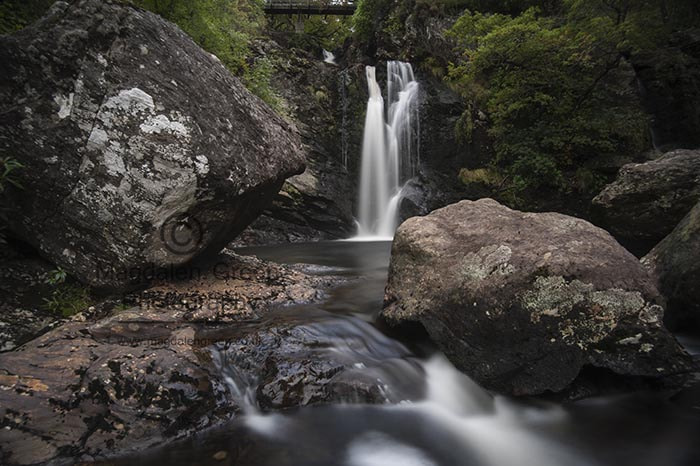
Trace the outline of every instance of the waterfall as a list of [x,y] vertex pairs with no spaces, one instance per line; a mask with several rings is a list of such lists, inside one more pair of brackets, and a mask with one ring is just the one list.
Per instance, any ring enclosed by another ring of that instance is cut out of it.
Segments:
[[410,64],[397,61],[387,62],[387,111],[385,116],[385,108],[381,90],[376,78],[376,69],[368,65],[366,72],[369,94],[364,130],[360,179],[360,191],[358,223],[359,227],[358,237],[393,237],[395,231],[402,184],[415,175],[419,164],[419,137],[418,96],[419,87]]
[[325,63],[336,65],[335,59],[335,55],[333,53],[323,49],[322,54],[323,52],[323,58]]

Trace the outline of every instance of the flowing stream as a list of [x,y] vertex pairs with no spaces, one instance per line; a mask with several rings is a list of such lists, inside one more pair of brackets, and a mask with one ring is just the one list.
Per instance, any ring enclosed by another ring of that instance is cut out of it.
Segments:
[[[426,340],[393,336],[374,322],[381,305],[390,252],[390,242],[328,242],[242,249],[238,252],[283,263],[304,263],[315,273],[359,277],[334,290],[323,303],[282,308],[280,314],[302,321],[308,335],[317,341],[319,354],[333,353],[356,371],[356,375],[373,377],[384,385],[385,403],[371,406],[349,399],[345,402],[265,414],[258,407],[253,388],[240,380],[230,380],[231,393],[246,409],[229,424],[178,443],[132,456],[109,464],[181,465],[206,464],[324,466],[516,466],[551,466],[604,465],[667,466],[700,464],[700,390],[687,392],[670,401],[654,393],[591,399],[565,406],[537,401],[517,401],[488,393],[458,371]],[[696,342],[683,340],[692,353],[699,349]],[[223,374],[234,369],[221,360]]]
[[359,198],[358,238],[392,238],[396,228],[398,206],[400,201],[402,184],[415,175],[419,162],[419,151],[420,129],[418,113],[418,103],[419,87],[410,64],[391,60],[387,65],[387,104],[386,113],[381,89],[377,80],[375,67],[367,66],[366,72],[369,94],[365,121],[362,151]]

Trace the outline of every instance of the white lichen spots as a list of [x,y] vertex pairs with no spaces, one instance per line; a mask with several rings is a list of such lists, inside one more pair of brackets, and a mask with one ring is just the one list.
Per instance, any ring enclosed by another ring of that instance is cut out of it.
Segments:
[[640,332],[633,337],[630,337],[622,339],[618,341],[618,344],[623,345],[635,345],[640,343],[642,336]]
[[197,155],[194,162],[196,171],[200,176],[206,175],[209,171],[209,166],[207,157],[203,155]]
[[144,56],[147,55],[148,55],[149,51],[146,45],[140,44],[142,45],[139,45],[140,54]]
[[67,97],[61,94],[55,95],[54,98],[54,102],[58,105],[59,109],[57,114],[60,119],[64,119],[70,116],[72,110],[74,97],[74,93],[70,93]]
[[141,131],[150,134],[169,134],[188,138],[190,133],[188,129],[185,125],[178,121],[171,121],[166,115],[156,115],[145,120],[140,126]]
[[642,309],[639,313],[638,318],[643,322],[649,324],[656,324],[660,323],[663,319],[664,311],[662,307],[658,305],[649,305]]
[[503,245],[498,246],[492,245],[481,248],[478,252],[467,254],[462,261],[462,265],[460,271],[462,276],[468,280],[477,281],[482,280],[488,277],[497,275],[504,276],[511,274],[515,271],[514,267],[508,263],[512,255],[512,251],[510,247]]
[[72,251],[66,248],[62,251],[62,255],[71,261],[73,261],[74,260],[76,256],[75,252]]
[[[618,289],[596,290],[593,285],[575,280],[568,282],[558,275],[551,277],[537,277],[532,289],[522,295],[521,302],[523,308],[530,311],[530,320],[534,323],[544,322],[549,325],[554,325],[565,342],[584,348],[589,344],[598,342],[607,337],[617,326],[619,321],[626,316],[634,316],[641,312],[654,312],[658,306],[646,303],[640,292],[634,292]],[[638,334],[632,337],[619,340],[619,344],[626,345],[639,344],[642,334]],[[556,316],[554,321],[543,319]]]
[[121,112],[131,115],[137,115],[143,112],[152,111],[155,107],[153,99],[150,95],[138,88],[131,88],[133,89],[119,91],[119,94],[108,99],[101,110],[101,114],[105,114]]
[[108,67],[108,63],[104,56],[100,53],[98,53],[97,58],[98,63],[104,67]]
[[113,176],[119,176],[124,174],[127,172],[124,161],[121,155],[121,145],[115,141],[111,141],[107,150],[104,151],[103,156],[104,165],[108,173]]
[[155,64],[158,65],[160,65],[160,61],[156,60],[155,59]]
[[170,83],[177,87],[178,85],[176,81],[174,80],[169,81],[172,82]]
[[652,346],[654,345],[647,343],[645,343],[640,346],[640,351],[646,353],[648,353],[652,351],[654,347]]
[[145,65],[141,64],[139,65],[139,69],[145,69]]
[[107,133],[102,129],[98,127],[95,127],[90,134],[87,143],[87,148],[100,150],[107,146],[109,139]]

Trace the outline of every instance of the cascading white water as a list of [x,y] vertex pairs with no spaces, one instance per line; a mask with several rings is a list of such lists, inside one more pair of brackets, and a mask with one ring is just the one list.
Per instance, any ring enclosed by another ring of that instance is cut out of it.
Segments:
[[335,59],[335,55],[333,53],[323,49],[322,54],[323,52],[323,58],[325,63],[336,65]]
[[358,237],[393,237],[396,227],[397,211],[401,196],[401,185],[415,175],[419,161],[419,142],[418,93],[419,87],[410,64],[397,61],[387,62],[387,111],[385,116],[384,100],[376,76],[375,67],[367,66],[366,71],[369,93],[364,131],[360,179],[359,226]]

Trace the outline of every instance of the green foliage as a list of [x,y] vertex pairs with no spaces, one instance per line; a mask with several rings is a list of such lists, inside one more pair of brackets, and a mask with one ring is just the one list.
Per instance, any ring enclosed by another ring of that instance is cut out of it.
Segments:
[[282,100],[273,90],[271,84],[272,77],[274,73],[274,67],[272,61],[266,57],[255,60],[252,66],[248,67],[243,77],[243,81],[248,89],[254,93],[280,113],[283,109],[283,104]]
[[503,177],[491,169],[480,168],[471,170],[466,168],[460,169],[459,178],[463,184],[468,185],[476,183],[492,187],[499,187],[504,181]]
[[217,56],[226,67],[235,75],[240,77],[248,89],[278,110],[281,106],[279,97],[274,94],[270,85],[270,81],[273,70],[272,63],[265,58],[259,59],[254,58],[251,51],[251,42],[261,34],[265,24],[263,9],[264,0],[130,0],[135,5],[156,13],[176,24],[195,40],[202,48]]
[[276,31],[290,33],[287,38],[288,46],[293,47],[316,51],[321,48],[328,50],[333,50],[342,46],[345,41],[351,34],[352,18],[347,16],[335,16],[331,15],[327,16],[315,15],[303,18],[303,31],[297,31],[297,21],[298,17],[294,15],[287,15],[283,16],[275,16],[268,27]]
[[[543,187],[555,188],[564,191],[591,187],[593,183],[572,183],[568,176],[576,176],[577,169],[593,159],[615,155],[635,155],[647,146],[647,118],[629,84],[633,79],[633,73],[619,48],[624,42],[624,33],[614,34],[603,21],[592,22],[598,26],[580,27],[562,22],[555,18],[540,16],[537,9],[532,8],[517,16],[466,12],[456,23],[449,33],[458,45],[460,60],[449,68],[449,82],[474,106],[485,110],[490,120],[489,133],[494,142],[495,164],[506,172],[516,192]],[[471,114],[467,111],[459,123],[458,133],[474,125],[467,120]]]
[[46,282],[47,284],[54,285],[63,284],[67,278],[67,274],[60,266],[56,269],[50,271],[47,277]]
[[361,41],[366,42],[370,41],[374,36],[380,22],[387,14],[392,3],[391,0],[360,0],[354,13],[352,19],[352,25],[354,32],[354,36]]
[[54,289],[50,298],[44,298],[44,309],[60,314],[65,317],[69,317],[88,308],[94,303],[91,297],[88,289],[79,285],[62,283]]
[[78,284],[67,282],[68,276],[65,270],[60,267],[50,272],[46,278],[45,282],[54,287],[50,298],[44,298],[44,308],[52,312],[58,313],[65,317],[71,316],[87,308],[93,304],[93,300],[90,295],[89,289]]
[[23,165],[13,158],[9,157],[0,157],[0,194],[2,194],[6,188],[7,185],[10,184],[18,188],[22,189],[21,184],[14,178],[13,173],[17,170],[23,167]]
[[54,0],[3,0],[0,4],[0,34],[7,34],[21,29],[40,18],[54,2]]
[[203,48],[217,56],[236,76],[243,76],[249,68],[250,40],[258,35],[265,23],[264,15],[262,10],[263,0],[130,0],[133,4],[153,12],[175,23],[189,35]]

